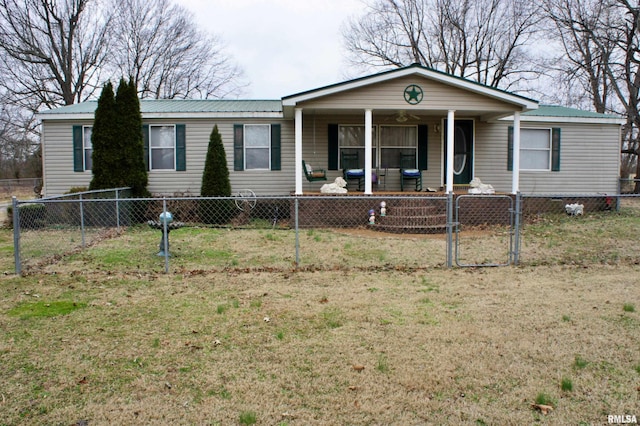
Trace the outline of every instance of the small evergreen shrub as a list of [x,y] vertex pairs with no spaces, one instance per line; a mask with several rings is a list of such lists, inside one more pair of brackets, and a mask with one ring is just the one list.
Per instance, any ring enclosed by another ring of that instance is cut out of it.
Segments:
[[89,191],[89,188],[85,187],[72,187],[64,194],[72,194]]
[[[201,197],[231,197],[231,187],[229,177],[229,173],[223,141],[216,124],[211,133],[206,157],[201,186]],[[237,212],[232,199],[206,199],[199,202],[199,215],[201,222],[209,224],[223,224],[227,223],[234,217]]]
[[[31,203],[29,204],[25,204],[18,206],[19,213],[20,227],[22,229],[36,229],[44,227],[46,224],[46,208],[44,204]],[[9,226],[13,226],[13,211],[12,206],[7,208]]]

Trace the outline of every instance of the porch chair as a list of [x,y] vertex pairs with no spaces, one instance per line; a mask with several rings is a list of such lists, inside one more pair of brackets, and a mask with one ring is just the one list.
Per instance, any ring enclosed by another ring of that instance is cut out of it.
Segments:
[[400,154],[400,155],[401,191],[404,191],[404,184],[405,180],[410,181],[412,180],[415,181],[415,191],[422,191],[422,174],[420,170],[416,168],[416,158],[415,154]]
[[324,169],[313,169],[310,165],[306,164],[304,160],[302,160],[302,165],[304,173],[306,178],[309,182],[320,181],[327,181],[326,172]]
[[346,153],[342,153],[341,163],[343,171],[343,177],[348,185],[349,181],[357,180],[358,184],[358,191],[361,191],[364,183],[365,177],[365,173],[363,168],[359,168],[359,156],[357,152],[353,153]]

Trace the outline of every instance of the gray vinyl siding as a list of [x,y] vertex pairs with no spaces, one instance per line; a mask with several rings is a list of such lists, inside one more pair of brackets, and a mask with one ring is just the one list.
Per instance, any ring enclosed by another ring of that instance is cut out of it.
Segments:
[[92,121],[68,121],[57,122],[44,121],[43,125],[42,138],[43,154],[43,191],[45,196],[51,196],[64,194],[74,187],[88,187],[92,177],[91,171],[81,172],[74,172],[73,158],[73,144],[72,127],[75,125],[92,125]]
[[[256,194],[267,195],[283,195],[291,193],[295,187],[294,168],[294,126],[292,120],[264,119],[237,120],[231,119],[215,120],[205,119],[177,120],[167,119],[143,120],[143,124],[186,124],[186,171],[175,171],[155,170],[149,172],[148,190],[154,195],[170,195],[179,194],[189,196],[196,196],[200,194],[201,182],[209,139],[213,126],[217,123],[224,144],[233,192],[245,189],[252,189]],[[91,172],[73,172],[73,154],[72,129],[74,125],[92,125],[92,121],[54,121],[44,120],[43,125],[44,192],[46,196],[64,195],[71,187],[88,187],[92,178]],[[282,170],[276,171],[267,170],[261,171],[250,170],[233,172],[233,124],[281,124],[281,158]]]
[[[213,126],[217,125],[224,145],[230,176],[232,192],[249,189],[260,195],[285,195],[294,190],[294,173],[293,166],[295,154],[294,149],[294,126],[292,120],[260,119],[243,120],[225,119],[214,120],[208,119],[195,119],[191,120],[181,120],[175,123],[186,124],[186,171],[150,171],[148,188],[151,193],[169,195],[180,193],[184,193],[191,196],[199,196],[209,139]],[[254,170],[234,171],[233,144],[233,124],[281,124],[282,137],[281,154],[282,170],[277,171],[267,170]],[[170,120],[143,120],[145,124],[175,124]]]
[[[473,111],[512,112],[514,107],[508,103],[482,95],[416,76],[412,76],[354,89],[301,103],[299,106],[303,108],[334,109],[334,108],[353,109],[396,110],[401,109],[411,113],[420,114],[420,111],[442,111],[446,116],[446,111],[452,109],[459,111]],[[418,84],[423,89],[423,99],[418,105],[411,105],[404,100],[404,89],[411,84]]]
[[[143,119],[144,124],[184,124],[186,128],[186,171],[149,171],[149,190],[154,194],[199,196],[209,137],[214,125],[218,125],[225,148],[233,193],[248,188],[260,195],[287,195],[295,190],[294,120],[265,118],[221,119],[204,118],[182,119]],[[560,172],[521,172],[520,189],[522,193],[616,193],[619,161],[620,126],[615,124],[562,123],[558,122],[534,123],[522,119],[522,128],[562,128]],[[72,126],[77,125],[91,125],[91,120],[43,120],[44,191],[46,196],[60,195],[75,187],[87,187],[91,180],[91,172],[73,172]],[[233,124],[281,124],[281,170],[233,171]],[[474,119],[474,148],[473,175],[490,184],[499,192],[511,192],[512,173],[507,170],[507,131],[510,121],[484,122]],[[329,183],[342,174],[342,170],[328,170],[328,124],[364,125],[364,112],[335,115],[303,108],[303,159],[314,167],[326,169]],[[444,183],[443,153],[444,145],[442,126],[446,114],[433,113],[422,117],[420,121],[413,120],[403,124],[410,125],[428,125],[428,169],[423,171],[423,187],[440,188]],[[389,169],[386,178],[386,190],[397,191],[400,187],[398,169]],[[393,115],[386,115],[374,110],[374,126],[396,124]],[[323,182],[308,182],[303,176],[303,192],[318,192]],[[456,118],[473,120],[473,116],[460,114]]]
[[[537,123],[522,121],[521,128],[561,128],[561,138],[560,171],[520,171],[520,191],[524,194],[583,193],[616,193],[620,155],[619,151],[620,126],[608,124],[564,123],[559,122]],[[510,122],[490,123],[476,122],[474,177],[480,178],[482,182],[492,184],[497,191],[511,192],[512,173],[507,170],[507,133]]]

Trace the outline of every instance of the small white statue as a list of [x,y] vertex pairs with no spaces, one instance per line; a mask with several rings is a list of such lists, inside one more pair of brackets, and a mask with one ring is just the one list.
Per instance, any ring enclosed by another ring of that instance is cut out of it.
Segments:
[[583,215],[584,205],[582,204],[575,203],[573,204],[569,204],[565,205],[565,210],[568,215],[576,216]]
[[479,178],[473,178],[469,184],[470,187],[468,191],[469,194],[495,194],[495,191],[491,184],[483,184]]
[[380,216],[382,217],[386,216],[386,202],[384,201],[383,200],[380,204]]
[[333,183],[321,185],[323,186],[319,189],[321,193],[332,194],[343,194],[348,192],[346,188],[347,182],[340,176],[335,179]]

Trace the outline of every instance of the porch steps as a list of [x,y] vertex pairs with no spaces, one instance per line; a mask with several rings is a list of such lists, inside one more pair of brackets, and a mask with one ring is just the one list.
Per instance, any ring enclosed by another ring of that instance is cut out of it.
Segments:
[[447,228],[446,223],[446,216],[441,207],[436,205],[416,206],[407,206],[401,204],[397,206],[388,206],[386,216],[376,216],[377,223],[368,226],[372,229],[383,232],[402,234],[433,234],[446,233]]

